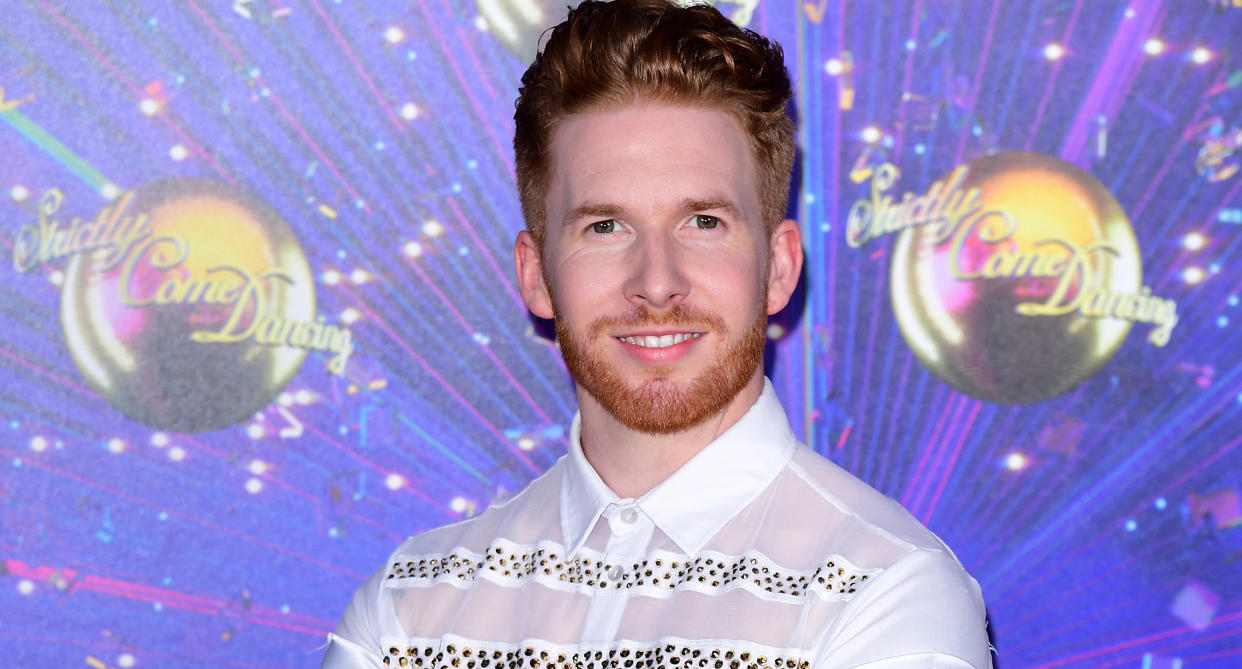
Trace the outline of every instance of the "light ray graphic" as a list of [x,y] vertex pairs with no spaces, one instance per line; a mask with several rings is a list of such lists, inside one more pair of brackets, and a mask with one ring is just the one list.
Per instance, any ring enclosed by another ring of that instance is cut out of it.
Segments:
[[101,191],[107,186],[115,184],[109,179],[37,124],[17,109],[13,108],[0,112],[0,116],[8,125],[48,154],[94,190]]

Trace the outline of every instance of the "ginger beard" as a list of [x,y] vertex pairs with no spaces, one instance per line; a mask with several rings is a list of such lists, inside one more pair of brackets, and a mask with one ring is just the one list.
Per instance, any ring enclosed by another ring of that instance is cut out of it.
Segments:
[[[576,383],[598,401],[603,408],[629,429],[651,434],[670,434],[687,430],[722,412],[746,385],[761,363],[766,339],[767,315],[763,307],[767,304],[765,282],[756,317],[746,331],[734,339],[719,316],[677,305],[662,314],[657,314],[644,307],[636,307],[624,317],[601,317],[591,323],[584,336],[571,332],[557,309],[554,294],[552,300],[556,334],[565,363]],[[707,370],[687,384],[679,384],[668,380],[668,372],[655,367],[648,378],[635,387],[625,382],[595,344],[605,337],[604,331],[652,325],[673,326],[688,331],[703,331],[717,336],[716,357]]]

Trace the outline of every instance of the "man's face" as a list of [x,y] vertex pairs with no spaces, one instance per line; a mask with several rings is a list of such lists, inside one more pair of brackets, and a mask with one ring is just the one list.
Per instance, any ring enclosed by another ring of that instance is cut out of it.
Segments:
[[785,305],[792,285],[769,292],[772,249],[760,211],[755,169],[746,137],[733,115],[714,109],[640,102],[614,110],[584,113],[567,118],[558,127],[552,149],[552,177],[547,195],[545,239],[537,271],[523,265],[519,238],[519,272],[528,306],[540,317],[554,317],[562,354],[579,387],[628,428],[649,433],[671,433],[688,429],[721,412],[746,385],[759,382],[767,316]]

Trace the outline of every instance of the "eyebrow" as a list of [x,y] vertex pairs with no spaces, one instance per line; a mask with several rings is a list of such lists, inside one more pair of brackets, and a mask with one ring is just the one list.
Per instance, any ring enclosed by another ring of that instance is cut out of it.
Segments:
[[563,225],[568,225],[576,221],[586,218],[602,217],[603,218],[614,218],[620,216],[622,210],[620,206],[613,204],[605,204],[589,203],[575,207],[569,211],[563,220]]
[[[714,198],[708,199],[686,198],[679,203],[680,211],[685,213],[716,210],[724,212],[734,219],[745,222],[746,218],[740,208],[729,200]],[[588,203],[573,208],[567,213],[562,222],[565,226],[585,218],[612,218],[619,217],[624,210],[619,205],[602,203]]]
[[746,218],[740,208],[730,201],[723,199],[698,199],[688,198],[681,201],[681,209],[686,212],[717,210],[724,212],[734,219],[745,222]]

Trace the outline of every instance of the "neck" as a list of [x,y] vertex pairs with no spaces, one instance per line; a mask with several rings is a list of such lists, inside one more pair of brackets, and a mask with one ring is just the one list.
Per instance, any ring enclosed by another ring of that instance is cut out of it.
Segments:
[[581,414],[580,437],[583,453],[604,483],[621,498],[638,498],[663,481],[739,420],[759,398],[764,384],[763,370],[758,368],[743,388],[722,411],[699,424],[680,432],[669,434],[652,434],[636,431],[620,423],[591,396],[579,387],[577,392]]

